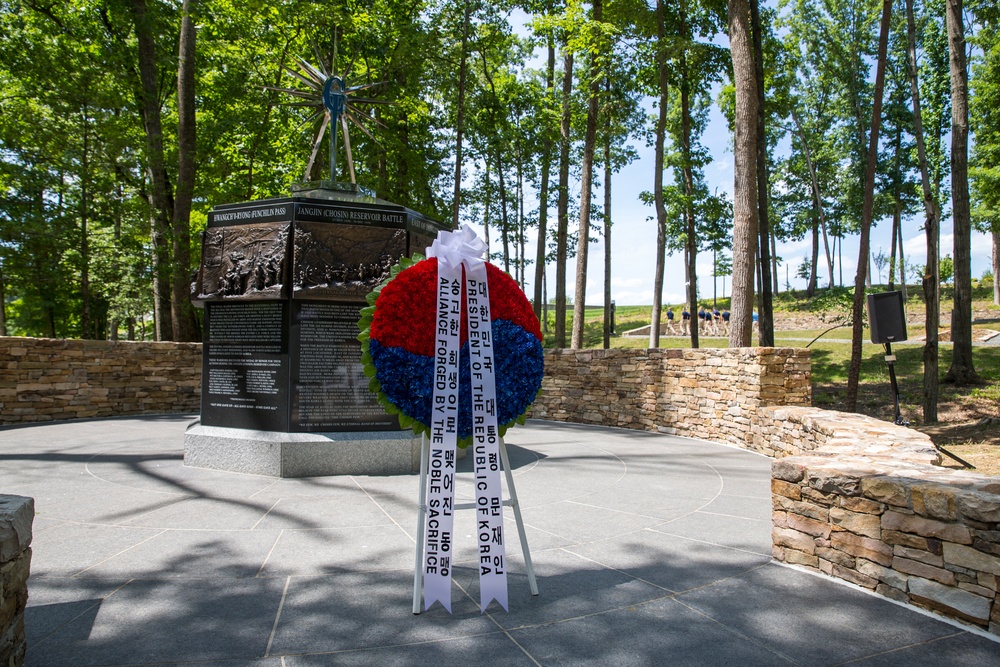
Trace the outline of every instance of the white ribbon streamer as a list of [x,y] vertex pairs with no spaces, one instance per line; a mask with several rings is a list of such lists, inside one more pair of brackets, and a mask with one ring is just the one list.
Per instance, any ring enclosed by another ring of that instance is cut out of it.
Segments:
[[493,347],[487,274],[485,263],[466,269],[466,284],[469,333],[475,483],[477,494],[476,508],[480,581],[480,604],[482,613],[495,598],[504,609],[508,609],[502,494]]
[[451,570],[454,500],[454,483],[459,407],[459,367],[462,281],[462,264],[454,265],[439,261],[437,287],[437,313],[435,323],[435,350],[434,381],[427,488],[424,554],[424,597],[425,611],[437,600],[451,613]]
[[488,282],[484,257],[486,246],[471,228],[463,226],[455,232],[441,232],[427,251],[427,257],[438,257],[437,304],[434,385],[433,397],[424,553],[424,609],[428,609],[437,600],[451,613],[451,569],[454,499],[455,450],[458,430],[459,370],[462,271],[464,265],[469,329],[475,477],[477,494],[476,508],[482,613],[495,598],[507,611],[508,607],[502,497],[492,334]]

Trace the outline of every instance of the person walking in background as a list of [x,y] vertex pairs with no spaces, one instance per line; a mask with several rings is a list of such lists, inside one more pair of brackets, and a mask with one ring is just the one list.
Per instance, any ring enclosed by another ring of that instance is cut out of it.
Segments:
[[672,335],[676,334],[676,330],[674,326],[674,313],[672,307],[668,306],[666,313],[667,322],[666,326],[667,328],[667,332]]
[[713,328],[716,336],[722,335],[722,325],[721,314],[717,307],[713,306],[713,309],[711,313],[712,321]]
[[730,332],[730,321],[731,315],[730,310],[726,309],[722,313],[722,317],[724,333],[725,336],[729,336]]
[[707,335],[714,335],[712,324],[712,315],[707,305],[702,305],[699,313],[702,320],[702,331]]
[[691,314],[685,305],[682,311],[682,322],[681,331],[682,335],[690,335]]

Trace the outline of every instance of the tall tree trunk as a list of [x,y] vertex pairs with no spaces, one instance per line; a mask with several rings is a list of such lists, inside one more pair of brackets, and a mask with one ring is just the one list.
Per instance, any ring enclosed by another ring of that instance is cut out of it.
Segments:
[[883,0],[883,4],[876,69],[871,128],[869,139],[860,235],[858,267],[856,276],[852,314],[853,322],[852,351],[845,402],[847,411],[856,412],[861,362],[863,327],[863,312],[870,242],[870,231],[873,215],[875,180],[878,156],[878,145],[881,122],[881,114],[888,38],[890,25],[892,0]]
[[[45,269],[55,261],[47,252],[45,254],[39,253],[33,253],[30,258],[31,272],[36,285],[46,285],[49,281]],[[40,220],[45,218],[47,197],[43,188],[39,187],[31,192],[32,198],[30,214],[33,219]],[[45,328],[45,338],[55,338],[55,321],[53,309],[53,300],[45,299],[41,305],[44,314]],[[62,185],[64,178],[60,173],[60,185],[58,197],[58,216],[62,216],[63,200]]]
[[490,173],[491,163],[487,152],[484,156],[485,167],[484,172],[485,185],[484,190],[484,218],[483,222],[484,228],[484,239],[487,261],[490,261],[491,256],[490,245],[490,219],[492,204],[492,195]]
[[[698,288],[695,262],[691,258],[691,244],[685,242],[684,247],[684,276],[686,296],[691,314],[691,330],[688,334],[691,341],[691,350],[697,350],[700,344],[699,337],[701,334],[700,325],[701,321],[694,319],[698,312]],[[688,228],[687,218],[685,217],[684,228]]]
[[[758,241],[758,246],[755,259],[756,265],[755,277],[756,283],[756,292],[755,305],[758,312],[759,313],[761,309],[761,294],[762,290],[761,279],[761,274],[759,270],[761,260],[760,257],[759,238]],[[758,336],[758,345],[761,345],[760,340],[760,336]]]
[[[387,154],[385,149],[380,147],[378,151],[378,155],[376,165],[376,170],[379,194],[388,192],[389,183],[388,178],[389,176]],[[383,112],[380,105],[376,105],[374,112],[375,118],[379,123],[383,123]]]
[[[685,196],[683,210],[683,217],[685,225],[686,269],[687,297],[693,322],[694,314],[698,308],[698,292],[696,267],[698,248],[697,223],[693,205],[695,199],[691,143],[691,130],[692,126],[690,85],[691,75],[688,68],[687,51],[692,41],[691,29],[687,19],[686,0],[681,1],[678,12],[679,24],[678,29],[682,42],[682,47],[679,51],[681,122],[681,146],[682,176]],[[690,334],[691,347],[696,350],[699,346],[699,326],[692,326]]]
[[[572,349],[581,349],[583,345],[583,337],[585,322],[585,309],[592,192],[593,170],[601,79],[598,75],[599,70],[597,53],[591,52],[588,73],[590,80],[587,116],[581,177],[581,192],[580,217],[577,248],[574,313],[571,345]],[[602,0],[592,0],[592,21],[599,23],[603,21],[603,11]]]
[[496,156],[498,179],[501,234],[503,253],[504,271],[510,275],[510,253],[509,240],[510,232],[507,189],[500,147],[497,149]]
[[657,348],[659,344],[660,328],[660,319],[666,250],[666,210],[663,195],[664,152],[668,99],[668,73],[666,63],[666,41],[664,0],[657,0],[656,9],[657,33],[657,59],[659,94],[658,114],[654,140],[654,184],[653,189],[657,228],[657,238],[649,348]]
[[686,297],[690,309],[692,326],[689,334],[691,349],[699,348],[700,327],[695,322],[695,314],[699,310],[698,297],[698,289],[696,267],[697,245],[694,235],[694,218],[689,211],[685,211],[684,216],[685,227],[688,231],[685,246],[685,265]]
[[[611,145],[611,125],[610,116],[606,119],[604,145],[604,265],[604,336],[603,345],[604,349],[609,349],[612,330],[611,271],[612,247],[612,221],[611,210],[612,198],[611,194],[612,178]],[[605,76],[604,80],[606,93],[610,98],[611,88],[610,77]]]
[[46,333],[45,337],[50,338],[55,338],[56,336],[55,319],[54,308],[52,304],[46,304],[44,310],[46,318],[45,322],[46,324]]
[[843,261],[842,257],[843,245],[843,230],[837,230],[840,231],[840,235],[835,237],[834,243],[837,249],[839,278],[839,284],[842,288],[844,286],[843,273]]
[[190,298],[191,247],[190,230],[190,215],[194,190],[196,170],[195,72],[196,33],[192,13],[193,0],[184,0],[182,7],[182,21],[179,41],[178,94],[178,172],[172,221],[173,243],[172,299],[171,308],[174,339],[180,341],[200,341],[197,319]]
[[754,269],[756,253],[757,229],[756,159],[757,103],[756,78],[754,64],[750,10],[747,0],[728,0],[728,25],[733,63],[736,94],[733,209],[734,213],[732,299],[731,326],[729,340],[729,347],[750,347],[752,334],[752,315],[754,304]]
[[773,232],[769,234],[770,242],[770,254],[772,266],[772,271],[773,293],[776,294],[780,293],[778,270],[778,258],[776,250],[776,236]]
[[[893,179],[894,184],[893,195],[894,207],[893,212],[889,262],[888,271],[888,290],[893,290],[895,282],[896,260],[896,245],[895,240],[900,233],[902,208],[901,180],[903,176],[901,172],[901,161],[902,129],[901,125],[897,124],[894,142]],[[905,278],[900,281],[905,283]]]
[[464,12],[460,67],[459,72],[459,86],[457,102],[455,164],[452,225],[454,230],[458,228],[461,199],[462,158],[464,123],[464,107],[466,90],[467,64],[468,55],[467,50],[469,22],[471,9],[471,3],[466,3]]
[[[837,248],[837,237],[833,236],[833,246],[831,249],[831,244],[829,239],[828,228],[822,215],[820,222],[825,255],[827,261],[829,273],[829,287],[832,288],[835,286],[834,262],[833,258]],[[841,268],[841,287],[843,283],[842,278],[842,265]]]
[[[815,207],[818,211],[819,223],[822,233],[830,278],[829,286],[834,287],[834,278],[833,261],[827,234],[827,230],[822,199],[819,188],[817,171],[811,157],[811,153],[801,124],[794,108],[791,113],[796,130],[803,148],[803,153],[809,169]],[[817,258],[814,254],[813,265],[813,272],[817,273],[816,262]],[[813,290],[817,289],[814,283]]]
[[768,211],[769,181],[765,119],[765,92],[762,45],[762,30],[759,13],[759,0],[750,0],[751,22],[753,37],[755,78],[757,89],[757,103],[756,172],[757,183],[759,251],[761,285],[759,319],[759,345],[763,347],[774,347],[772,264],[771,260],[771,234]]
[[[539,215],[538,222],[539,226],[537,240],[533,307],[535,316],[544,322],[543,318],[544,300],[543,287],[546,265],[548,204],[549,200],[549,173],[551,165],[552,137],[547,126],[544,130],[541,158],[541,180],[539,192]],[[555,49],[554,37],[550,34],[548,38],[546,76],[546,96],[549,100],[554,94]]]
[[992,232],[992,260],[993,288],[994,292],[993,301],[994,305],[1000,306],[1000,229],[994,228]]
[[569,182],[571,117],[572,113],[571,101],[573,84],[573,54],[567,45],[564,60],[564,70],[562,88],[562,112],[560,154],[557,235],[555,318],[555,346],[563,349],[566,345],[566,278],[567,266]]
[[81,303],[81,338],[86,339],[94,338],[92,317],[90,279],[89,267],[90,261],[89,236],[90,196],[90,132],[88,107],[85,102],[82,111],[82,155],[81,164],[82,172],[80,180],[81,195],[80,208],[80,262],[81,270],[80,281]]
[[901,224],[901,213],[902,203],[898,186],[894,195],[894,207],[892,220],[890,252],[888,271],[887,289],[891,291],[895,289],[896,267],[897,264],[896,257],[897,250],[895,240],[899,232]]
[[906,279],[906,273],[907,269],[903,246],[903,239],[902,224],[898,228],[898,250],[900,283],[903,301],[907,304],[908,298]]
[[0,336],[7,336],[8,334],[6,316],[6,306],[5,279],[3,271],[3,261],[0,257]]
[[819,230],[820,224],[818,206],[814,199],[812,205],[813,222],[812,233],[812,239],[811,262],[806,292],[808,298],[812,298],[815,294],[817,287],[817,281],[818,273],[817,268],[819,256]]
[[[408,202],[410,197],[409,186],[409,162],[406,156],[411,154],[409,136],[409,126],[405,117],[399,119],[399,142],[404,149],[394,165],[396,175],[395,184],[395,202]],[[328,131],[328,138],[331,142],[335,136],[335,131]],[[489,239],[487,234],[486,244],[488,249]],[[488,155],[484,154],[484,159],[488,160]],[[404,79],[401,75],[398,79]]]
[[138,61],[141,86],[139,97],[146,138],[146,158],[150,184],[150,214],[154,303],[154,320],[155,340],[161,341],[173,339],[171,309],[170,222],[168,185],[165,171],[161,117],[158,96],[158,78],[152,17],[148,14],[146,0],[133,0],[133,19],[136,32]]
[[543,272],[542,276],[543,282],[543,302],[542,319],[542,331],[547,334],[549,330],[548,314],[549,308],[547,293],[547,272]]
[[962,385],[978,382],[979,378],[973,366],[972,347],[971,225],[968,179],[968,76],[966,66],[966,42],[964,32],[962,0],[946,0],[946,10],[951,86],[952,118],[951,147],[951,190],[952,194],[954,281],[954,306],[952,312],[951,338],[953,346],[952,362],[944,380]]
[[517,240],[518,250],[518,260],[517,267],[519,270],[519,277],[518,281],[522,291],[525,292],[526,278],[526,264],[525,249],[526,241],[524,207],[524,175],[523,171],[524,163],[524,158],[520,138],[518,144],[517,169],[517,220],[518,236]]

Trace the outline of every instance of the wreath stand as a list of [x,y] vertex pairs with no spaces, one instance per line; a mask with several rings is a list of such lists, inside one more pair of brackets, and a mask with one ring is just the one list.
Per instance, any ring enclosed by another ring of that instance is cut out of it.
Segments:
[[[416,549],[414,574],[413,605],[412,612],[416,615],[421,613],[421,601],[423,590],[423,557],[425,522],[427,507],[427,476],[429,464],[430,444],[425,434],[421,436],[421,448]],[[502,505],[511,507],[513,511],[531,593],[534,597],[539,594],[514,483],[504,439],[500,438],[499,449],[503,470],[506,477],[507,487],[510,498],[502,501]],[[475,509],[477,505],[473,502],[455,504],[454,510]]]

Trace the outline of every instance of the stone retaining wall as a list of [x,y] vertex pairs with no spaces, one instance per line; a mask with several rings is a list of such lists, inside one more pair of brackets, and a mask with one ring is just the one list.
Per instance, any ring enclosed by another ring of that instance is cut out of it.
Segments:
[[24,663],[26,646],[24,614],[28,596],[27,584],[30,570],[32,526],[34,515],[34,499],[18,496],[0,495],[0,667],[18,667]]
[[37,338],[0,337],[0,425],[79,418],[92,418],[142,414],[199,412],[200,408],[201,364],[201,343],[120,342]]
[[941,457],[927,436],[912,430],[856,415],[809,408],[769,408],[761,408],[760,430],[753,440],[773,449],[777,441],[783,444],[772,466],[773,555],[777,560],[815,569],[897,600],[920,605],[1000,634],[1000,480],[975,473],[935,467]]
[[699,349],[662,349],[552,350],[546,352],[546,374],[541,392],[531,410],[531,417],[638,429],[732,443],[743,446],[757,419],[757,408],[766,405],[811,405],[810,352],[800,348],[703,348]]

